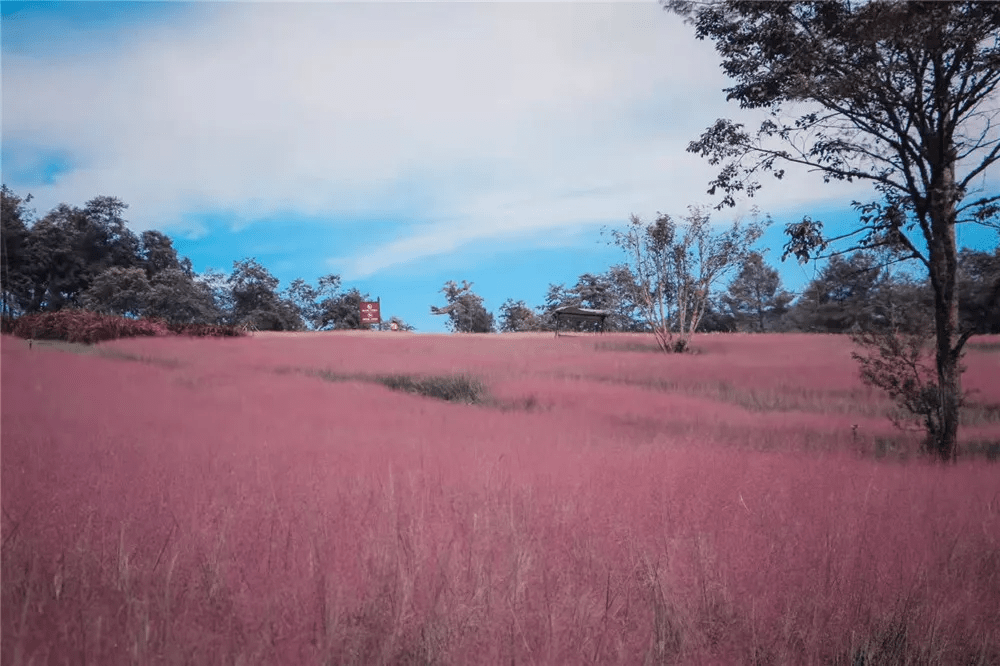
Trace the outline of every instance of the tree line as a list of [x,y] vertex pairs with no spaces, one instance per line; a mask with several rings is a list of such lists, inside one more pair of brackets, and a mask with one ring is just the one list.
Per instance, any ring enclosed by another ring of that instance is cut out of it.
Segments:
[[[634,217],[626,228],[606,230],[625,252],[627,260],[599,273],[583,273],[574,284],[549,283],[544,302],[532,308],[524,300],[506,299],[494,315],[468,281],[446,283],[442,290],[446,304],[430,308],[433,313],[447,316],[450,330],[467,333],[550,331],[557,329],[556,309],[575,306],[609,312],[604,328],[609,331],[677,334],[704,332],[794,332],[847,333],[859,329],[916,329],[929,326],[934,300],[930,283],[888,266],[871,250],[833,256],[798,295],[785,289],[779,274],[762,253],[748,248],[765,226],[755,221],[712,232],[708,214],[696,209],[678,222],[663,214],[649,225]],[[344,289],[339,275],[323,275],[314,286],[299,278],[280,291],[279,280],[253,257],[236,261],[230,274],[211,269],[197,275],[188,258],[179,256],[170,237],[154,229],[133,234],[124,216],[128,206],[117,198],[99,195],[80,207],[61,204],[36,221],[24,199],[3,185],[0,259],[3,316],[8,320],[21,315],[73,307],[136,318],[158,318],[181,324],[251,325],[259,330],[287,331],[371,328],[360,321],[360,303],[373,297],[354,288]],[[981,333],[1000,333],[1000,310],[991,301],[990,286],[1000,281],[1000,249],[991,253],[966,249],[957,253],[961,322]],[[566,324],[571,330],[587,330],[587,323]],[[397,317],[390,317],[401,329],[413,329]]]
[[[22,198],[5,185],[0,190],[0,275],[3,320],[8,323],[21,315],[78,308],[133,318],[159,318],[171,323],[252,326],[258,330],[287,331],[371,328],[360,320],[360,303],[373,299],[355,288],[344,289],[339,275],[321,276],[315,286],[296,278],[286,289],[278,291],[279,280],[253,257],[235,261],[229,274],[213,269],[197,274],[188,258],[179,256],[170,237],[154,229],[133,234],[124,216],[128,205],[113,196],[97,196],[80,208],[62,203],[37,220],[29,207],[30,195]],[[386,321],[406,330],[413,329],[396,316]]]

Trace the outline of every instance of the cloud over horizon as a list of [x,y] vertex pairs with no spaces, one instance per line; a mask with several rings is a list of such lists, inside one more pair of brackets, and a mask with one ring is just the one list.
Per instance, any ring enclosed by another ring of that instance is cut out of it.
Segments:
[[[260,224],[279,215],[328,219],[332,231],[372,218],[404,221],[394,237],[345,257],[333,246],[327,256],[348,277],[365,277],[389,267],[454,251],[470,243],[532,238],[626,221],[629,214],[682,213],[688,204],[707,203],[706,186],[714,168],[683,149],[718,116],[745,115],[724,103],[725,82],[711,43],[695,41],[691,28],[653,3],[613,4],[516,4],[496,3],[316,4],[196,3],[158,19],[130,24],[125,36],[119,26],[65,27],[60,48],[15,50],[4,54],[3,136],[7,174],[34,173],[34,182],[7,181],[16,189],[27,184],[43,211],[61,202],[80,204],[97,194],[111,194],[128,202],[133,227],[197,234],[197,215],[222,215],[234,225]],[[765,187],[755,202],[765,211],[836,198],[859,187],[825,186],[818,177],[794,173],[779,187]],[[5,43],[19,20],[42,34],[56,18],[32,15],[30,7],[3,22]],[[55,154],[63,167],[52,169]]]

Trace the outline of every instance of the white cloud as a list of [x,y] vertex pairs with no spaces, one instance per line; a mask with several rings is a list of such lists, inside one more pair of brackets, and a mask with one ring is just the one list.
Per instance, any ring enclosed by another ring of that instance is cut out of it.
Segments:
[[[32,188],[41,211],[61,201],[80,203],[97,194],[113,194],[128,202],[137,228],[175,228],[185,212],[226,210],[248,221],[287,211],[333,218],[405,213],[426,221],[399,238],[362,256],[343,258],[345,273],[363,277],[391,265],[457,249],[472,241],[627,219],[629,213],[682,212],[687,204],[701,202],[714,169],[683,148],[718,116],[740,114],[724,104],[723,79],[710,43],[695,41],[691,28],[653,4],[445,4],[201,4],[188,20],[138,29],[126,50],[53,57],[4,56],[4,139],[69,149],[80,167],[50,187]],[[816,178],[792,174],[782,186],[765,188],[758,203],[765,209],[831,197],[837,191]],[[421,209],[407,208],[415,198]]]

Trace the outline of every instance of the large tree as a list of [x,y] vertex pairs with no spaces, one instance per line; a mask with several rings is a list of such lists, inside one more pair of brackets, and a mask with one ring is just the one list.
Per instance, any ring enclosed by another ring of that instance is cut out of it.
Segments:
[[630,224],[623,229],[610,229],[612,239],[628,256],[627,269],[632,275],[636,301],[662,351],[684,351],[698,328],[710,302],[713,288],[727,273],[744,262],[753,244],[759,240],[769,220],[761,223],[756,216],[749,222],[734,221],[730,228],[713,231],[709,214],[693,206],[679,225],[670,215],[661,213],[654,222],[646,223],[633,214]]
[[770,114],[755,131],[721,118],[687,149],[722,167],[708,192],[722,191],[722,205],[735,205],[735,196],[759,189],[758,176],[769,171],[780,179],[787,165],[799,165],[820,173],[825,180],[869,181],[881,196],[869,204],[855,204],[862,214],[853,232],[836,238],[824,237],[821,223],[807,219],[788,228],[790,240],[785,252],[804,260],[829,250],[831,241],[844,240],[861,247],[883,247],[922,263],[934,289],[934,351],[941,424],[932,446],[943,460],[954,460],[962,392],[960,356],[973,329],[960,330],[956,225],[965,221],[997,226],[1000,196],[988,190],[987,171],[1000,157],[997,87],[1000,82],[1000,4],[890,1],[766,2],[668,0],[664,5],[693,23],[698,39],[713,39],[725,72],[735,83],[724,91],[744,109],[769,109]]

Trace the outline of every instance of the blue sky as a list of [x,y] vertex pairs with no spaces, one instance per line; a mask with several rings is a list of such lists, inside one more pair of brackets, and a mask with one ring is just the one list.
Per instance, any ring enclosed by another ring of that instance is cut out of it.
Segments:
[[[331,272],[383,302],[383,316],[398,315],[424,332],[445,331],[444,319],[430,314],[445,280],[469,280],[494,312],[508,296],[539,306],[549,283],[573,283],[582,272],[600,273],[624,257],[600,236],[601,227],[625,225],[633,212],[649,220],[659,211],[683,216],[688,205],[713,204],[705,191],[714,168],[683,148],[719,116],[751,124],[758,117],[724,101],[724,78],[711,43],[695,41],[692,29],[653,2],[550,3],[5,2],[2,11],[2,177],[17,194],[31,193],[39,216],[61,202],[80,205],[97,195],[115,195],[129,204],[128,223],[137,232],[154,227],[170,235],[197,270],[231,270],[233,261],[254,256],[287,286],[297,276],[311,282]],[[867,185],[823,184],[819,176],[792,170],[783,182],[768,183],[752,202],[776,221],[762,243],[790,289],[800,289],[815,269],[780,260],[783,226],[809,215],[835,228],[857,218],[848,202],[874,198]],[[961,244],[985,250],[997,246],[997,234],[965,225],[959,230]],[[713,217],[724,224],[749,210],[745,204]],[[996,192],[996,173],[984,185]]]

